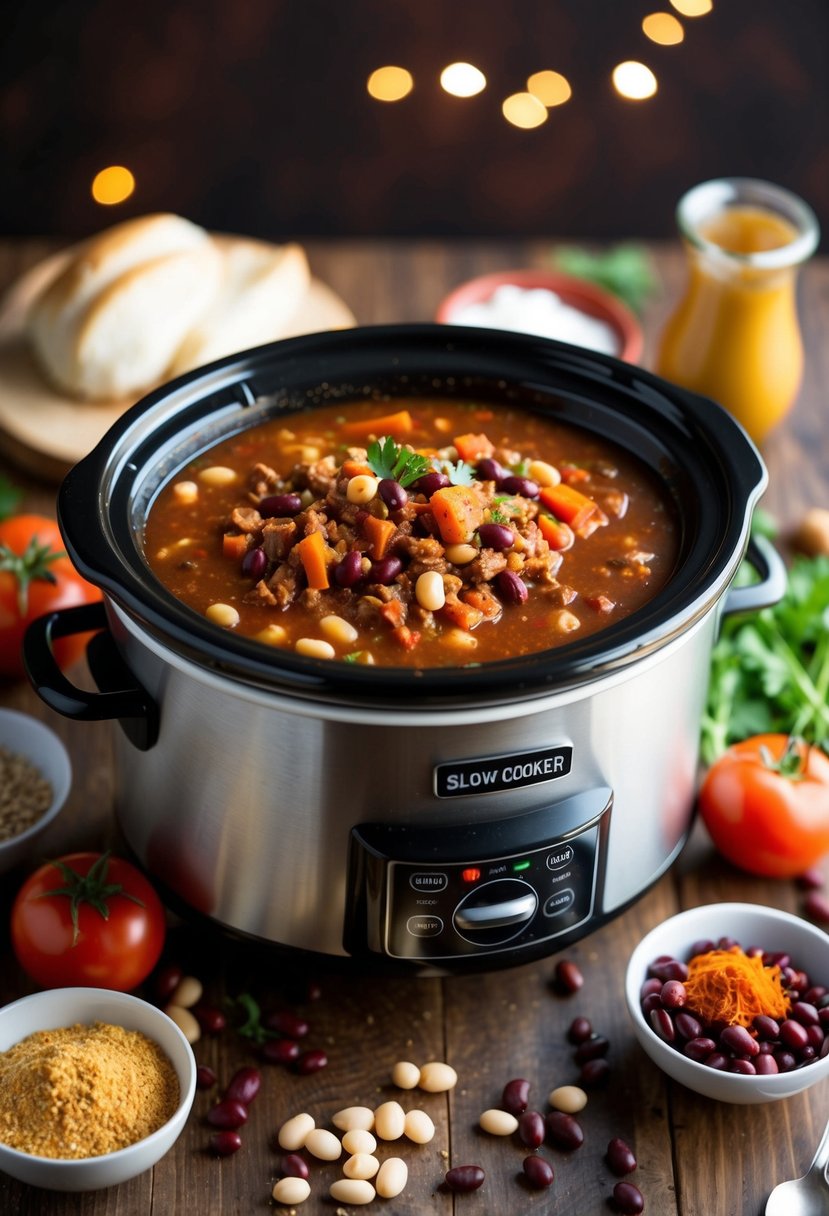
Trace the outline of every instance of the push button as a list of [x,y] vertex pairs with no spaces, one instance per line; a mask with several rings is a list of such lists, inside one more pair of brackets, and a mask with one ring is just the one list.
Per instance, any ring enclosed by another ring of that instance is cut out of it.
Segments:
[[575,852],[571,845],[567,844],[557,847],[554,852],[549,853],[546,859],[546,865],[549,870],[554,871],[562,868],[570,864],[574,860]]
[[436,891],[444,890],[448,884],[448,878],[445,873],[435,872],[416,872],[410,876],[409,882],[411,887],[415,890],[423,892]]
[[543,910],[544,915],[548,917],[554,917],[562,914],[570,909],[575,902],[575,893],[570,887],[563,890],[557,891],[547,899],[544,905]]
[[443,922],[440,917],[427,915],[421,915],[410,917],[407,922],[407,930],[410,935],[417,937],[432,937],[441,933],[443,929]]

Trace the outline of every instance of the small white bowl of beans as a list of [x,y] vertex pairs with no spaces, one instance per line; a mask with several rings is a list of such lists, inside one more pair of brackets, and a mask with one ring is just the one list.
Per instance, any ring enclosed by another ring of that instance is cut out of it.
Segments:
[[33,716],[9,709],[0,709],[0,872],[4,872],[27,860],[32,854],[34,842],[56,818],[63,806],[71,786],[71,767],[67,751],[59,738],[50,728]]
[[[178,1026],[158,1008],[130,994],[94,988],[61,988],[38,992],[0,1008],[0,1104],[4,1141],[0,1143],[0,1171],[30,1185],[62,1192],[91,1191],[120,1184],[156,1165],[172,1146],[184,1128],[196,1091],[196,1062],[191,1048]],[[67,1089],[57,1095],[64,1112],[59,1120],[37,1099],[48,1087]],[[67,1063],[56,1071],[52,1058],[56,1054]],[[67,1078],[77,1076],[77,1094]]]
[[[648,1056],[670,1077],[698,1093],[720,1101],[741,1104],[770,1102],[801,1092],[829,1075],[829,934],[795,915],[761,905],[725,903],[700,906],[680,913],[657,926],[635,948],[627,967],[625,997],[636,1037]],[[717,952],[720,961],[735,949],[764,968],[779,969],[779,987],[786,993],[786,1013],[752,1017],[748,1025],[708,1023],[685,989],[689,960]]]

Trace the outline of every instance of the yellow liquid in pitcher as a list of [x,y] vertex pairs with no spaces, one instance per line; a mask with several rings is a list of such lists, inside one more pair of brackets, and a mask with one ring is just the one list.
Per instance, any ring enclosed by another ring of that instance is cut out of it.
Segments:
[[[756,441],[760,441],[793,404],[802,378],[803,354],[795,300],[795,268],[759,269],[733,258],[713,256],[692,248],[689,255],[689,280],[686,293],[662,335],[656,370],[667,379],[715,399],[737,418]],[[746,255],[788,246],[798,236],[797,229],[783,218],[760,207],[734,205],[700,226],[699,235],[728,254]]]

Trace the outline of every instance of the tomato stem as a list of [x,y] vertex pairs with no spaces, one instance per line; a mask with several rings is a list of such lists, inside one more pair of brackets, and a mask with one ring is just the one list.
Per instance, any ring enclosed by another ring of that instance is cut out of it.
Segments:
[[42,893],[39,897],[66,896],[70,901],[70,913],[73,929],[72,947],[77,944],[79,936],[79,911],[81,904],[88,904],[98,912],[104,920],[108,920],[110,911],[106,900],[115,895],[121,895],[143,908],[144,902],[137,897],[125,891],[122,884],[106,882],[110,855],[108,851],[98,857],[85,876],[80,874],[63,861],[55,861],[48,863],[55,867],[63,877],[65,885]]
[[0,545],[0,570],[11,574],[17,582],[17,595],[18,607],[21,617],[25,617],[28,609],[28,593],[30,584],[34,579],[56,584],[57,580],[50,567],[56,559],[67,556],[65,552],[52,550],[48,543],[41,543],[35,534],[30,540],[23,554],[17,554],[7,545]]
[[801,780],[805,774],[808,746],[803,739],[792,734],[788,739],[784,750],[779,760],[775,760],[768,748],[764,745],[759,748],[760,758],[765,768],[793,781]]

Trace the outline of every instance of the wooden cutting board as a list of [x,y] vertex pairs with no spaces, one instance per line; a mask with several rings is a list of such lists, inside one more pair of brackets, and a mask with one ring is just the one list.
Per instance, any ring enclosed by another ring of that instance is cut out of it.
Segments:
[[[91,450],[111,426],[133,402],[93,403],[78,401],[62,394],[47,382],[36,363],[24,334],[25,317],[32,300],[60,269],[68,254],[59,253],[34,266],[19,279],[0,304],[0,449],[24,469],[40,477],[60,481],[68,469]],[[310,286],[280,337],[352,327],[356,322],[349,308],[332,289],[313,277]]]

